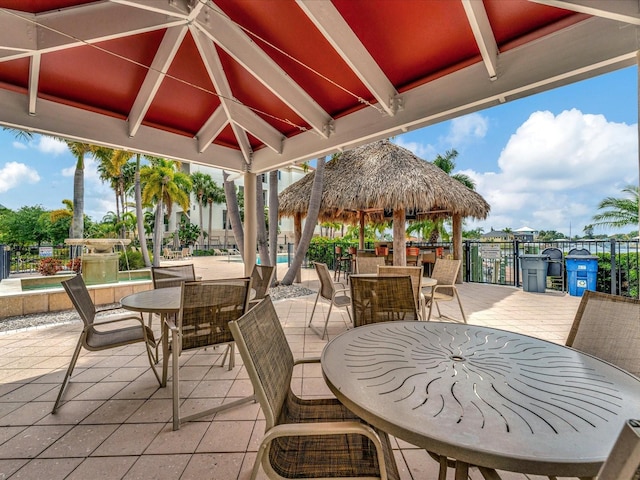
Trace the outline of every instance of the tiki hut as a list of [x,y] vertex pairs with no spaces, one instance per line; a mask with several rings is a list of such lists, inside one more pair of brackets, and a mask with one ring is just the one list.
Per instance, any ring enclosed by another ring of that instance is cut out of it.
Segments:
[[[319,215],[319,221],[338,221],[361,225],[360,247],[363,248],[363,236],[364,224],[367,218],[372,222],[392,213],[394,240],[394,264],[402,266],[405,262],[405,225],[407,214],[421,218],[434,219],[448,217],[453,218],[454,258],[462,258],[462,218],[467,217],[482,219],[487,217],[490,207],[483,197],[468,188],[431,163],[421,159],[408,150],[384,139],[343,153],[325,164],[322,200]],[[314,177],[314,171],[281,192],[279,214],[297,219],[296,224],[306,215]]]

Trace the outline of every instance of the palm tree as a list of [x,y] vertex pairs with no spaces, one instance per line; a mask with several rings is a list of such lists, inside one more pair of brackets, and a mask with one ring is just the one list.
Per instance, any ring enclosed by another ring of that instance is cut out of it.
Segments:
[[325,156],[317,159],[316,170],[312,187],[306,219],[303,231],[290,267],[284,277],[281,283],[284,285],[291,285],[301,267],[303,260],[306,255],[318,218],[321,201],[323,185],[323,178],[325,162]]
[[621,191],[628,196],[621,198],[607,197],[598,204],[598,209],[603,211],[593,216],[594,226],[613,227],[618,228],[631,225],[637,226],[639,222],[639,187],[635,185],[628,185]]
[[225,196],[224,189],[218,185],[215,181],[212,180],[205,193],[205,200],[208,205],[208,235],[209,243],[211,242],[212,222],[213,204],[221,204],[225,202]]
[[[271,265],[277,266],[278,216],[279,209],[278,190],[278,170],[274,170],[269,173],[269,211],[268,215],[269,223],[269,254],[271,261]],[[273,278],[274,284],[277,280],[277,267]]]
[[[230,174],[223,170],[224,185],[224,189],[227,207],[227,225],[230,225],[234,235],[235,239],[240,251],[241,257],[244,261],[244,232],[242,224],[242,218],[239,199],[239,195],[237,194],[235,184],[233,180],[229,180]],[[224,247],[227,248],[227,233],[228,229],[225,228],[225,236]]]
[[89,144],[63,139],[72,154],[76,159],[76,166],[74,175],[73,192],[73,217],[71,231],[71,238],[84,238],[84,170],[85,164],[84,159],[86,154],[92,154],[96,151],[98,147]]
[[141,180],[144,186],[142,190],[142,202],[151,204],[156,203],[153,249],[153,266],[159,266],[162,246],[162,241],[164,228],[163,215],[165,210],[170,217],[173,204],[177,203],[187,212],[189,208],[189,193],[191,189],[191,181],[190,176],[179,171],[180,163],[165,159],[152,159],[150,165],[143,167],[140,172]]
[[[438,167],[453,178],[461,183],[471,190],[475,190],[476,185],[472,178],[464,174],[452,174],[456,166],[455,159],[458,155],[458,153],[454,148],[445,152],[444,156],[438,154],[432,163]],[[446,236],[446,232],[444,230],[444,219],[431,221],[432,227],[429,236],[429,243],[435,243],[440,235]]]
[[[203,205],[206,201],[205,197],[207,191],[210,187],[210,185],[213,181],[212,177],[208,174],[200,172],[194,172],[191,176],[192,186],[192,190],[196,197],[196,200],[198,204],[199,214],[199,225],[202,237],[204,231],[203,222]],[[201,239],[200,244],[204,243],[203,239]]]
[[[125,212],[126,197],[125,167],[134,154],[123,150],[117,150],[106,148],[100,148],[96,150],[95,155],[99,161],[98,170],[101,180],[109,182],[115,193],[116,205],[116,209],[115,213],[117,223],[121,221],[123,212]],[[120,236],[124,237],[124,231],[121,229]]]
[[144,220],[141,189],[140,166],[141,154],[136,154],[134,181],[136,216],[138,235],[141,250],[145,267],[150,267],[151,263],[147,247],[145,222]]

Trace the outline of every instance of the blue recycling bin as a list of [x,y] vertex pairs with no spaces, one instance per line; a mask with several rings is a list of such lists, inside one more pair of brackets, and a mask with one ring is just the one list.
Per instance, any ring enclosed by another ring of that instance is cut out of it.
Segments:
[[541,293],[545,293],[546,287],[546,280],[548,268],[549,255],[545,254],[523,254],[519,256],[522,272],[522,279],[523,291],[528,292]]
[[566,255],[566,267],[568,279],[568,288],[570,296],[582,296],[585,290],[596,291],[596,286],[598,266],[598,257],[593,255]]

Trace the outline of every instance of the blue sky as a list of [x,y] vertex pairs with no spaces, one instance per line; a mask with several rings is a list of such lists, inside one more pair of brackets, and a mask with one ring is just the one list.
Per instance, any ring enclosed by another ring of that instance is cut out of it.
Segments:
[[[459,153],[456,162],[456,171],[465,173],[475,180],[478,192],[492,205],[488,220],[467,222],[465,228],[482,227],[486,233],[492,229],[529,227],[539,230],[556,230],[566,234],[581,235],[584,227],[596,212],[598,202],[608,196],[621,196],[621,190],[628,184],[638,184],[637,67],[631,67],[592,79],[512,102],[396,137],[394,141],[428,161],[454,147]],[[0,204],[12,209],[38,204],[48,209],[64,208],[61,201],[72,197],[75,162],[64,144],[47,137],[37,136],[30,142],[20,141],[13,133],[0,130]],[[93,161],[89,160],[85,168],[85,212],[96,221],[115,206],[112,190],[99,181]],[[599,228],[595,233],[612,233]],[[622,231],[636,230],[630,227]]]

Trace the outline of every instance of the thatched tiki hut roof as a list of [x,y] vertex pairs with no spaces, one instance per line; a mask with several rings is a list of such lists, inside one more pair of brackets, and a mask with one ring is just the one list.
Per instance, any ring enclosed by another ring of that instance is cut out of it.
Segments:
[[[394,251],[400,252],[400,256],[394,254],[394,264],[404,264],[404,218],[407,211],[415,212],[419,216],[431,218],[454,217],[454,256],[461,257],[461,221],[463,217],[486,218],[491,208],[483,197],[468,188],[431,163],[419,158],[406,149],[385,140],[359,147],[344,153],[325,164],[323,192],[319,217],[321,221],[335,220],[351,223],[362,222],[363,212],[380,216],[385,209],[394,211]],[[313,172],[284,190],[279,196],[280,216],[306,215],[314,176]],[[456,243],[456,229],[460,238]]]

